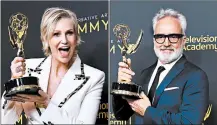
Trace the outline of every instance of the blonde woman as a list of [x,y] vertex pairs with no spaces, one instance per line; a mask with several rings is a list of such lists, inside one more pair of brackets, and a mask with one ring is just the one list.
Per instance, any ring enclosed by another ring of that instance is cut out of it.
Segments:
[[25,95],[19,95],[13,99],[18,99],[24,102],[10,101],[6,101],[2,97],[2,124],[15,124],[19,118],[22,111],[24,111],[30,125],[31,124],[94,124],[96,120],[99,105],[105,76],[103,72],[99,70],[82,63],[82,62],[77,54],[77,48],[80,43],[80,38],[78,32],[78,24],[76,15],[69,10],[61,8],[49,8],[44,13],[42,18],[40,30],[41,30],[41,37],[44,52],[47,57],[45,58],[24,59],[21,57],[15,57],[11,64],[12,79],[24,76],[32,75],[39,78],[39,84],[42,90],[38,90],[41,96]]

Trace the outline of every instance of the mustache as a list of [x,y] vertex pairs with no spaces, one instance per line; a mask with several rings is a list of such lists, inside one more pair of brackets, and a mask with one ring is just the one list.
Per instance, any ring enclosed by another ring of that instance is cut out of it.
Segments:
[[173,50],[174,52],[175,48],[171,47],[161,47],[160,50]]

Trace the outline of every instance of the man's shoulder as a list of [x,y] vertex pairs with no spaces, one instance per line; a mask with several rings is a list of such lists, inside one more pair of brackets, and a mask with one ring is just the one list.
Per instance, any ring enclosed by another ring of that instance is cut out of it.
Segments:
[[[186,61],[184,64],[184,70],[191,72],[199,72],[206,75],[206,73],[202,68],[191,62],[187,60]],[[155,63],[151,65],[146,68],[144,68],[141,72],[141,74],[150,73],[152,70],[153,72],[157,64]],[[175,63],[175,65],[173,67],[177,65]]]
[[206,73],[202,68],[195,64],[187,60],[184,65],[184,68],[181,74],[183,74],[180,76],[186,77],[186,79],[190,80],[195,81],[199,79],[202,79],[206,81],[208,80],[208,77]]
[[184,64],[184,69],[187,70],[191,71],[192,72],[200,72],[206,74],[204,70],[200,67],[193,63],[189,61],[186,61],[185,66]]
[[151,70],[152,72],[155,68],[157,64],[158,63],[153,63],[155,64],[150,65],[146,68],[142,69],[141,74],[148,73],[150,73]]

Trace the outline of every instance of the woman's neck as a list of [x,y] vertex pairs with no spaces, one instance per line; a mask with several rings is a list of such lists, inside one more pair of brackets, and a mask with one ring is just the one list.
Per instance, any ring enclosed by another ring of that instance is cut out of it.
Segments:
[[72,60],[67,63],[63,63],[59,61],[54,58],[52,58],[51,63],[51,70],[56,77],[63,78],[66,73],[72,64],[73,62],[73,60]]

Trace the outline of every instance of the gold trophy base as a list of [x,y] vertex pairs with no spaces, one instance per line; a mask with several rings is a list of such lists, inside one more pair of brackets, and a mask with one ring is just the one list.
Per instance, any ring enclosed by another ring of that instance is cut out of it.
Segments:
[[38,85],[38,78],[36,77],[21,77],[23,78],[19,78],[11,80],[10,80],[4,84],[6,91],[4,95],[4,98],[7,100],[11,100],[13,96],[17,96],[15,95],[20,94],[35,95],[39,95],[38,92],[40,89],[40,87]]
[[133,83],[129,84],[130,83],[125,83],[113,82],[112,87],[111,94],[114,95],[120,95],[126,97],[124,98],[134,99],[138,99],[142,98],[140,96],[140,92],[141,94],[142,90],[141,86],[138,85]]

